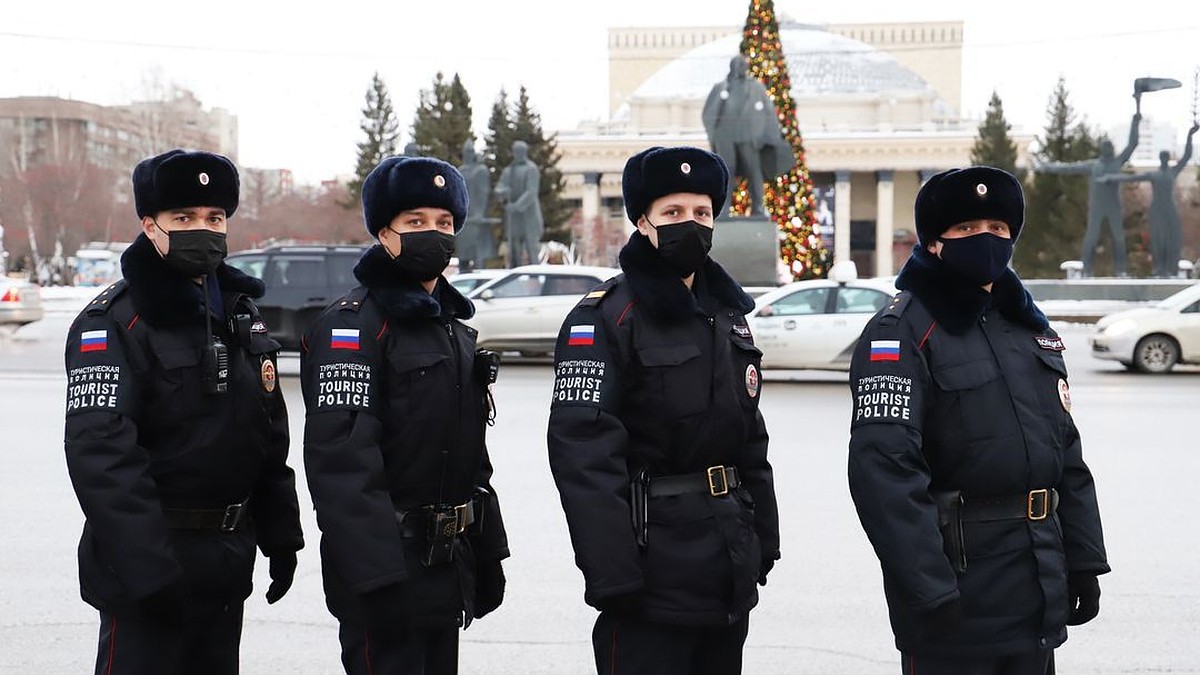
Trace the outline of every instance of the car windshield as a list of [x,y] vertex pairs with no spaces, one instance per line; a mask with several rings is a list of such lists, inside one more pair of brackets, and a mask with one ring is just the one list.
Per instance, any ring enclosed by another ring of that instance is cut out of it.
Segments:
[[1156,309],[1172,310],[1190,304],[1195,301],[1200,299],[1200,282],[1185,288],[1155,304]]

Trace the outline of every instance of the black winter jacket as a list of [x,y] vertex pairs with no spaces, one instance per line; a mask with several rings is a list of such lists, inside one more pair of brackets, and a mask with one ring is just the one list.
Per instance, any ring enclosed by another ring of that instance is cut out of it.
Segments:
[[[1056,647],[1066,639],[1067,572],[1100,574],[1108,571],[1093,479],[1081,453],[1080,437],[1071,416],[1067,370],[1061,353],[1064,347],[1015,274],[1007,270],[989,293],[962,280],[926,251],[917,248],[896,281],[902,292],[867,324],[852,361],[850,385],[854,401],[849,452],[849,482],[860,520],[880,560],[896,643],[902,651],[914,654],[982,658]],[[1018,497],[1040,489],[1055,489],[1061,497],[1056,512],[1041,521],[1026,518],[962,523],[966,571],[956,575],[946,551],[932,495],[960,490],[967,504],[991,497]],[[926,634],[919,615],[955,598],[960,600],[964,618],[958,629],[945,634]]]
[[[143,234],[122,255],[123,280],[102,292],[74,319],[66,345],[67,392],[65,450],[68,469],[86,519],[78,553],[82,598],[99,609],[116,609],[130,604],[182,578],[196,603],[226,604],[249,595],[256,543],[266,556],[299,550],[303,545],[293,471],[286,464],[289,436],[284,398],[277,382],[276,353],[280,345],[271,339],[251,299],[263,295],[263,283],[223,264],[208,279],[222,290],[211,326],[230,351],[228,392],[208,395],[202,385],[201,354],[208,338],[200,286],[171,270]],[[168,529],[163,509],[219,509],[250,497],[253,522],[233,533]],[[246,316],[237,336],[222,317]]]
[[[400,610],[413,625],[455,626],[474,617],[476,565],[492,564],[510,555],[498,501],[490,482],[492,470],[486,449],[487,386],[476,371],[475,330],[459,321],[473,315],[473,305],[442,278],[431,295],[417,284],[399,280],[383,247],[376,245],[366,251],[353,272],[362,285],[329,306],[303,337],[302,382],[307,410],[304,447],[306,473],[322,535],[321,547],[326,598],[330,612],[343,621],[364,623],[362,595],[401,581],[409,601]],[[479,532],[457,539],[453,563],[426,567],[421,561],[426,538],[404,536],[396,514],[438,504],[456,505],[471,501],[481,487],[487,494]]]
[[[743,618],[756,603],[761,561],[779,558],[778,516],[771,467],[767,459],[768,436],[759,409],[761,353],[755,346],[744,316],[754,303],[719,265],[709,259],[694,278],[694,294],[670,272],[645,236],[635,233],[619,255],[624,272],[585,296],[564,322],[556,349],[556,379],[548,431],[549,460],[565,511],[577,562],[585,577],[585,600],[596,607],[614,595],[637,593],[644,616],[652,620],[679,625],[723,625]],[[646,548],[639,548],[632,523],[630,481],[644,469],[650,478],[684,474],[703,475],[708,466],[737,466],[743,486],[719,498],[703,492],[649,498]]]

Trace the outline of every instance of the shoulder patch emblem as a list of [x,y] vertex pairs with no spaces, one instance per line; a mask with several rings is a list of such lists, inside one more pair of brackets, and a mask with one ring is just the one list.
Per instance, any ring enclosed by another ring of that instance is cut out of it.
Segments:
[[870,353],[869,360],[873,362],[880,361],[900,361],[900,340],[872,340],[870,344]]
[[267,333],[268,331],[267,327],[264,321],[260,319],[253,322],[250,329],[252,333]]
[[1065,379],[1059,378],[1057,385],[1060,402],[1063,408],[1066,412],[1070,413],[1072,408],[1072,402],[1068,384]]
[[759,392],[760,384],[760,375],[758,370],[754,364],[749,364],[746,369],[745,374],[745,385],[747,393],[751,398],[755,398]]
[[731,328],[733,333],[743,338],[751,338],[751,333],[750,329],[748,325],[740,324],[733,324]]
[[261,366],[261,380],[264,391],[271,394],[276,389],[277,383],[277,375],[276,368],[273,361],[269,357],[264,357]]
[[1034,336],[1038,347],[1044,350],[1058,351],[1060,352],[1065,350],[1066,348],[1061,337]]
[[589,346],[594,345],[595,325],[573,325],[570,329],[568,339],[568,346]]
[[107,351],[107,330],[82,331],[80,345],[80,352],[84,353],[102,351]]
[[331,329],[330,349],[358,350],[360,345],[359,329],[336,329]]

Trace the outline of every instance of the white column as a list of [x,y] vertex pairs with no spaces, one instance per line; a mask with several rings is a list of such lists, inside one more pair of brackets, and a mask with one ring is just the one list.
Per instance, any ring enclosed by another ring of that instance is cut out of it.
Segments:
[[875,240],[875,276],[889,276],[893,274],[894,195],[894,170],[882,170],[877,172],[877,206]]
[[583,186],[581,202],[581,213],[584,223],[589,223],[600,214],[600,182],[601,174],[598,172],[585,172],[583,175]]
[[850,260],[851,246],[851,184],[850,180],[851,172],[846,170],[838,170],[835,175],[835,207],[834,222],[835,228],[834,263]]

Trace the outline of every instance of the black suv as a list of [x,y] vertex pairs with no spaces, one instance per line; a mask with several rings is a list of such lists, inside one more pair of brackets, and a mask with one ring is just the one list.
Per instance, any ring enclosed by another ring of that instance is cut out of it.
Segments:
[[289,245],[235,253],[228,256],[226,262],[234,268],[263,280],[266,286],[266,294],[256,302],[272,336],[287,350],[298,350],[304,332],[326,306],[358,284],[351,271],[367,247],[348,245]]

